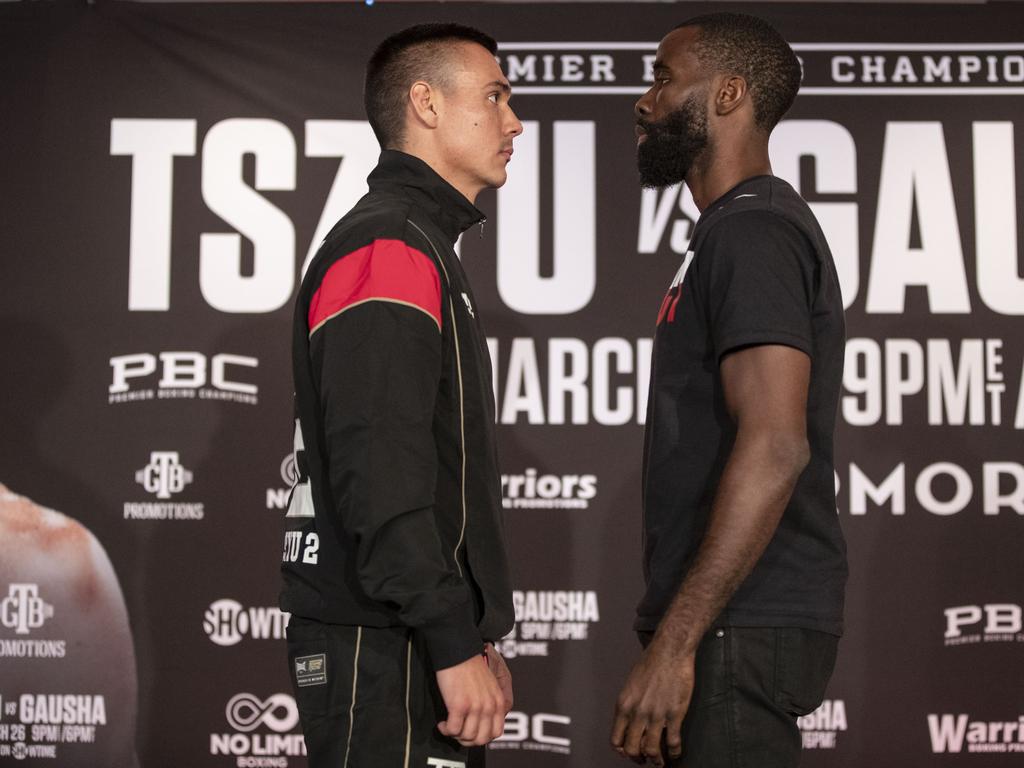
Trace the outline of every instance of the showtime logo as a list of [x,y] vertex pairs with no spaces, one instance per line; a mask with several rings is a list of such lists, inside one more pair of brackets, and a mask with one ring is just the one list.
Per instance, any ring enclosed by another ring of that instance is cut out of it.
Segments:
[[591,474],[583,475],[538,475],[536,468],[529,468],[521,475],[501,475],[503,508],[510,509],[587,509],[591,500],[597,496],[597,477]]
[[1008,603],[992,603],[994,604],[957,606],[945,609],[946,626],[944,640],[946,646],[953,646],[994,642],[1024,642],[1024,611],[1020,605]]
[[299,724],[298,708],[293,697],[282,693],[274,694],[264,700],[250,693],[239,693],[230,699],[226,705],[225,714],[228,725],[233,729],[233,733],[210,734],[210,754],[216,756],[235,756],[237,768],[287,768],[289,757],[306,756],[306,750],[302,733],[291,733]]
[[1024,753],[1024,714],[1013,721],[972,721],[968,714],[929,714],[927,718],[932,749],[932,753],[960,753],[964,751],[971,753]]
[[817,710],[805,716],[799,718],[797,722],[802,738],[803,749],[835,749],[837,744],[837,736],[839,732],[847,730],[848,726],[844,699],[824,700]]
[[[222,353],[209,357],[197,351],[170,351],[157,354],[139,353],[111,357],[112,381],[108,388],[108,404],[153,400],[202,400],[225,401],[254,405],[258,403],[258,385],[242,380],[242,369],[258,368],[259,360],[254,357]],[[155,388],[151,379],[158,375]]]
[[204,614],[203,629],[212,642],[223,647],[237,645],[245,636],[257,640],[273,639],[278,640],[285,638],[285,632],[289,618],[288,614],[273,606],[244,608],[241,603],[231,599],[221,599],[212,603]]

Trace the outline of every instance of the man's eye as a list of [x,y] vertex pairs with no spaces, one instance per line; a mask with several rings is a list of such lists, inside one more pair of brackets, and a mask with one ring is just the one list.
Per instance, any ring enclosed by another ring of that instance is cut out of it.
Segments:
[[487,98],[491,101],[496,104],[498,103],[498,95],[497,93],[493,93],[487,96]]

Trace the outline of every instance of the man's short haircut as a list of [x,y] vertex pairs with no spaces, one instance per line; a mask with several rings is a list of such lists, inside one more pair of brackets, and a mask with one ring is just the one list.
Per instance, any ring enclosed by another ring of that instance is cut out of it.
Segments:
[[405,117],[409,88],[420,79],[445,91],[451,84],[451,58],[453,43],[466,42],[478,44],[496,56],[498,48],[494,39],[475,28],[454,23],[429,23],[410,27],[390,36],[379,45],[368,62],[364,85],[364,102],[367,118],[382,148],[397,148],[405,139]]
[[766,133],[770,132],[791,106],[798,92],[802,74],[800,63],[791,47],[773,27],[762,19],[744,14],[722,12],[697,16],[684,22],[676,28],[698,27],[695,49],[700,64],[715,73],[740,75],[746,80],[754,107],[756,125]]

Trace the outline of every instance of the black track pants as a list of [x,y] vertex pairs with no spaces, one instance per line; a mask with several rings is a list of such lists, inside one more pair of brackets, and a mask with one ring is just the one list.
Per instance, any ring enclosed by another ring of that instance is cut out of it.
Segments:
[[437,732],[436,724],[446,719],[446,712],[425,647],[416,633],[402,627],[382,628],[327,624],[292,616],[287,631],[290,672],[304,734],[310,768],[483,768],[484,748],[467,749]]

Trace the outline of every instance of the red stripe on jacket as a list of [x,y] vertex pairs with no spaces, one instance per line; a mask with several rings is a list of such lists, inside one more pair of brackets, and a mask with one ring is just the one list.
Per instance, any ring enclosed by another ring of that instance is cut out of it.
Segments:
[[311,300],[308,315],[310,334],[328,319],[360,303],[368,301],[389,301],[409,305],[429,315],[440,329],[441,323],[441,292],[439,275],[433,262],[424,254],[399,240],[380,239],[341,258],[328,269]]

